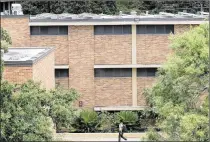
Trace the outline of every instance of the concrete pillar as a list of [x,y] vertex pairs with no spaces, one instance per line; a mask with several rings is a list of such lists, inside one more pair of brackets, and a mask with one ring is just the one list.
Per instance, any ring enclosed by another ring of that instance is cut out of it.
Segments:
[[[137,106],[137,68],[132,68],[132,106]],[[132,25],[132,64],[136,64],[136,25]]]

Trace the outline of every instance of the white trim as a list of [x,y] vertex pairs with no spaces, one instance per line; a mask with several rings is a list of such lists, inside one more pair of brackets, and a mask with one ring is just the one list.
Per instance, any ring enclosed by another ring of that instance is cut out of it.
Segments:
[[55,65],[54,68],[57,69],[69,69],[69,66],[67,65]]
[[178,24],[201,24],[205,22],[209,22],[207,21],[135,21],[137,22],[131,21],[121,21],[115,22],[117,21],[103,22],[83,22],[79,21],[81,22],[29,22],[29,26],[43,26],[58,25],[56,26],[63,25],[134,25],[132,24],[141,25],[155,25],[153,24],[157,25],[162,24],[166,25],[175,24],[175,25]]
[[162,65],[153,64],[149,65],[135,64],[130,64],[128,65],[94,65],[94,68],[158,68],[162,66]]
[[94,111],[116,111],[131,110],[144,110],[144,109],[149,107],[145,106],[108,106],[106,107],[94,107]]

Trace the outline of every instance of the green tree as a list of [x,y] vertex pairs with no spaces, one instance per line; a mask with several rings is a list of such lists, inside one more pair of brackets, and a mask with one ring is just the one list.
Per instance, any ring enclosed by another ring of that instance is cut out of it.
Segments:
[[7,53],[8,48],[12,43],[12,42],[11,38],[9,34],[6,30],[1,27],[1,49],[3,49],[5,53],[6,51]]
[[45,89],[41,89],[39,83],[35,83],[32,81],[23,84],[19,86],[15,86],[10,84],[6,82],[3,82],[1,88],[1,98],[2,102],[1,109],[1,118],[0,120],[2,125],[1,130],[1,141],[48,141],[52,140],[52,136],[54,127],[54,125],[59,126],[64,126],[68,127],[70,124],[73,117],[74,109],[72,106],[72,102],[76,99],[78,95],[75,90],[65,91],[64,92],[60,89],[51,91],[46,91]]
[[152,89],[146,91],[145,94],[148,102],[151,106],[155,112],[159,114],[159,126],[165,134],[165,139],[168,140],[178,141],[182,140],[187,141],[193,141],[191,140],[201,141],[208,140],[208,112],[207,105],[202,103],[198,103],[200,99],[201,94],[208,92],[209,72],[208,68],[209,66],[209,47],[209,24],[203,24],[193,29],[183,34],[171,36],[171,47],[174,52],[162,68],[159,69],[157,81],[155,85]]

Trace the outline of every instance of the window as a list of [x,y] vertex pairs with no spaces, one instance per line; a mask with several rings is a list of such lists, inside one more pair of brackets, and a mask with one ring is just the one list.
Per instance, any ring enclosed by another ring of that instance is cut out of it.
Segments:
[[48,34],[51,35],[58,35],[59,31],[58,30],[58,26],[52,26],[48,27]]
[[48,35],[48,27],[43,26],[41,27],[40,28],[40,34],[43,35]]
[[174,25],[138,25],[137,28],[137,34],[168,34],[172,32],[173,34],[174,32]]
[[154,34],[155,32],[155,26],[153,25],[150,25],[146,26],[146,32],[149,34]]
[[137,71],[137,77],[155,77],[157,70],[157,68],[138,68]]
[[57,27],[59,28],[59,35],[68,35],[68,27],[66,26],[61,26]]
[[69,69],[55,69],[55,78],[65,77],[69,77]]
[[131,77],[132,75],[132,69],[128,68],[130,69],[126,68],[104,68],[102,69],[95,69],[94,72],[94,76],[97,77]]
[[114,34],[119,34],[119,35],[123,33],[123,26],[119,26],[121,25],[117,26],[114,26]]
[[94,35],[120,35],[127,34],[131,34],[131,25],[114,25],[116,26],[108,25],[103,26],[99,25],[101,26],[94,26]]
[[34,35],[39,35],[40,33],[40,28],[36,26],[32,27],[31,28],[31,34]]
[[31,26],[30,29],[31,35],[68,35],[68,26]]
[[104,34],[109,35],[109,34],[113,34],[113,26],[104,26]]
[[173,34],[174,32],[174,25],[167,25],[166,28],[166,33],[168,34],[172,32]]

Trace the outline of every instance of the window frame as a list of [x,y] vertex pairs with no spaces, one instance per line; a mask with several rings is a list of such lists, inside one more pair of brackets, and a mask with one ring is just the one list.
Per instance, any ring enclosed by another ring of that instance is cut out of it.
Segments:
[[[132,77],[132,68],[95,68],[94,71],[94,77],[97,78],[125,78]],[[124,73],[123,70],[126,70]],[[117,74],[118,73],[120,74]]]
[[[94,36],[99,35],[127,35],[132,34],[132,32],[131,25],[94,25]],[[121,30],[123,31],[119,32],[115,32],[118,30],[115,31],[115,30],[117,26],[121,26],[122,27]],[[107,32],[105,28],[108,27],[112,29],[111,32]],[[126,27],[130,27],[127,29],[126,31]],[[101,31],[100,29],[101,27]]]
[[[137,25],[137,27],[136,34],[139,35],[137,34],[144,35],[167,35],[171,33],[167,32],[167,27],[171,27],[169,28],[172,32],[173,35],[174,33],[174,25]],[[147,28],[149,26],[154,26],[155,28],[155,29],[154,33],[148,33]],[[159,32],[158,34],[157,31],[157,27],[159,26],[164,26],[164,30],[163,28],[164,32],[163,33]],[[145,27],[143,28],[142,29],[144,29],[144,32],[141,32],[140,28],[141,29],[141,27]]]
[[[156,74],[158,70],[158,68],[137,68],[137,77],[145,77],[143,78],[148,77],[156,77]],[[140,75],[140,70],[143,70],[143,75]],[[153,70],[155,71],[153,72],[151,76],[151,71],[149,74],[149,70]],[[154,73],[154,76],[153,74]]]
[[[69,69],[60,69],[55,69],[55,79],[60,78],[69,78]],[[64,74],[68,73],[67,74],[66,76],[62,75],[61,74],[61,70],[64,70]],[[58,77],[56,71],[57,70],[58,73],[59,71],[59,73]]]
[[[66,26],[58,26],[54,25],[56,26],[30,26],[30,36],[68,36],[69,32],[68,34],[68,28],[70,27]],[[49,28],[51,28],[52,27],[57,27],[57,34],[49,34]],[[38,34],[33,34],[32,31],[33,27],[38,27],[39,29],[39,30]],[[41,34],[41,27],[47,27],[47,33],[43,34]],[[60,27],[65,27],[66,29],[66,33],[64,34],[63,32],[61,35],[60,31]]]

